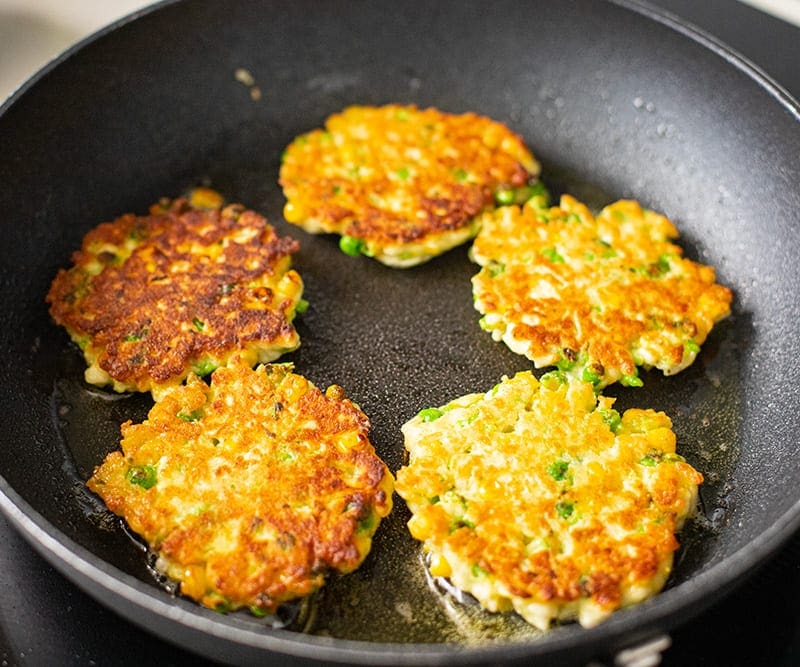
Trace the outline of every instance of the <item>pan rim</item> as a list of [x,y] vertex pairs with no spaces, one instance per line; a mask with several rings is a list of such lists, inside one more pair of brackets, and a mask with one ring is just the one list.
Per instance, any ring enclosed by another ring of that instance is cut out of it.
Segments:
[[[665,26],[696,42],[722,58],[729,64],[735,67],[764,88],[795,116],[800,121],[800,100],[795,99],[787,90],[770,75],[749,59],[708,32],[662,8],[653,6],[644,0],[602,0],[605,2],[636,13]],[[185,0],[158,0],[153,3],[122,17],[86,36],[57,55],[35,72],[15,89],[0,105],[0,118],[4,115],[26,92],[51,71],[58,67],[80,50],[104,36],[148,14],[159,11],[168,6],[185,2]]]
[[84,37],[57,54],[16,87],[8,97],[0,103],[0,118],[17,102],[16,101],[48,74],[85,47],[106,35],[144,16],[161,9],[166,6],[183,2],[183,0],[158,0],[158,1],[134,11],[115,20]]
[[[16,493],[4,477],[0,474],[0,511],[41,556],[62,574],[96,600],[100,599],[97,590],[84,584],[84,580],[101,588],[108,595],[120,598],[149,614],[155,614],[186,629],[261,651],[273,651],[300,658],[322,659],[351,664],[404,665],[439,664],[457,654],[464,664],[474,664],[493,659],[549,655],[576,648],[573,633],[551,634],[536,639],[474,646],[450,643],[390,643],[328,638],[288,631],[286,637],[275,636],[274,631],[260,632],[223,621],[231,617],[214,617],[190,601],[177,597],[166,603],[156,587],[143,588],[139,580],[96,556],[55,527]],[[800,528],[800,504],[800,499],[756,539],[707,570],[639,605],[618,611],[598,627],[579,629],[582,646],[620,644],[617,649],[626,645],[625,636],[636,630],[636,637],[641,641],[690,620],[744,581]],[[129,617],[130,621],[174,643],[168,627],[155,629]],[[675,613],[685,612],[679,623]]]
[[[534,656],[575,647],[572,635],[476,647],[453,644],[400,644],[323,638],[301,634],[286,638],[255,632],[203,616],[193,604],[178,598],[171,603],[165,602],[155,589],[142,591],[137,579],[109,564],[75,542],[30,506],[0,474],[0,509],[18,531],[62,574],[70,571],[98,585],[108,594],[121,597],[129,603],[191,629],[229,640],[247,636],[268,642],[248,642],[244,645],[262,650],[279,651],[293,656],[342,661],[368,661],[372,664],[421,664],[451,658],[457,651],[465,663],[501,657]],[[685,582],[660,594],[657,605],[640,605],[635,612],[623,610],[597,628],[582,631],[582,646],[617,639],[635,629],[643,631],[677,625],[679,620],[670,617],[679,610],[686,612],[680,621],[685,622],[715,602],[785,543],[800,527],[800,503],[799,499],[771,525],[739,550]],[[711,35],[666,11],[637,0],[606,0],[612,4],[654,20],[709,50],[743,73],[776,100],[800,123],[800,104],[783,87],[757,66]],[[0,117],[36,83],[90,43],[145,15],[182,1],[162,0],[112,23],[77,43],[49,62],[18,88],[0,107]],[[219,633],[209,632],[214,627]]]
[[609,3],[637,13],[663,25],[706,48],[740,71],[765,89],[791,113],[800,122],[800,102],[769,74],[751,60],[706,31],[690,22],[680,18],[668,11],[659,7],[655,7],[644,0],[605,0]]

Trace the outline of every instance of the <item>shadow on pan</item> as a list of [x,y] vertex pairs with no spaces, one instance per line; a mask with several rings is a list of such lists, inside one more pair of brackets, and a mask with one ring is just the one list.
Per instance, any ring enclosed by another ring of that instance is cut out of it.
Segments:
[[[798,348],[796,252],[800,223],[800,123],[796,104],[724,49],[636,5],[598,2],[471,3],[214,3],[209,0],[164,4],[95,37],[48,68],[4,106],[0,124],[0,203],[3,217],[0,397],[5,413],[26,418],[9,420],[0,449],[0,505],[23,534],[62,572],[132,621],[212,659],[246,663],[273,658],[383,664],[518,662],[580,663],[668,628],[711,603],[778,547],[800,524],[800,472],[793,435],[798,430]],[[375,448],[394,471],[403,462],[399,426],[422,407],[485,388],[529,364],[480,332],[468,282],[475,270],[462,247],[417,268],[401,271],[342,255],[331,237],[312,237],[284,223],[277,177],[280,154],[290,140],[348,104],[390,103],[414,103],[454,112],[476,111],[500,120],[522,135],[544,165],[544,180],[554,192],[568,191],[598,206],[620,197],[634,197],[675,220],[690,257],[716,266],[719,280],[735,291],[734,313],[714,331],[695,364],[675,378],[648,372],[643,390],[613,389],[621,407],[648,405],[671,414],[684,455],[705,474],[702,516],[688,527],[668,588],[660,596],[589,631],[570,624],[542,636],[514,617],[493,616],[454,602],[427,585],[402,502],[381,528],[363,569],[331,582],[312,604],[286,620],[309,630],[271,629],[244,614],[218,615],[169,594],[152,575],[145,555],[86,491],[82,483],[107,452],[117,447],[119,423],[146,415],[149,398],[109,394],[83,385],[80,355],[50,321],[43,300],[50,281],[88,229],[125,211],[143,212],[150,203],[203,182],[266,214],[279,230],[302,241],[296,261],[312,304],[301,325],[302,348],[292,356],[298,370],[320,385],[340,383],[371,418]],[[237,69],[250,71],[261,97],[236,78]]]

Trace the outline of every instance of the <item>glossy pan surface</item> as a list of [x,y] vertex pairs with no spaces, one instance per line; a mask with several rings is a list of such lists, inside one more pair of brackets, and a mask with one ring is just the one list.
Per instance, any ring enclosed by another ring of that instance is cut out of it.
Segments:
[[[152,631],[214,658],[240,662],[296,658],[391,664],[550,660],[577,663],[674,624],[720,596],[800,525],[800,465],[795,457],[798,397],[797,250],[800,239],[800,122],[794,102],[715,43],[639,6],[601,2],[447,3],[221,3],[189,1],[162,6],[93,39],[44,72],[5,106],[0,121],[0,200],[3,216],[0,399],[7,418],[0,448],[0,507],[50,561],[101,600]],[[258,211],[302,243],[296,260],[311,306],[299,327],[303,345],[291,358],[318,386],[339,382],[371,417],[375,447],[393,470],[403,463],[399,425],[423,407],[492,386],[501,376],[530,366],[479,330],[468,281],[475,270],[462,247],[415,269],[399,271],[341,254],[332,237],[312,237],[284,223],[276,170],[285,144],[349,103],[378,104],[404,101],[456,112],[474,110],[506,123],[524,137],[544,166],[544,181],[555,192],[568,191],[598,206],[620,197],[633,197],[673,218],[689,256],[717,267],[719,280],[735,291],[734,315],[716,328],[695,365],[674,378],[647,372],[644,389],[610,389],[623,407],[647,405],[672,415],[681,450],[706,475],[701,518],[688,526],[669,587],[661,596],[588,632],[571,624],[542,637],[517,620],[480,613],[431,588],[404,524],[409,515],[401,502],[379,531],[373,553],[359,572],[333,581],[292,624],[310,632],[271,629],[245,614],[219,615],[167,594],[148,570],[146,556],[82,486],[92,467],[117,445],[120,422],[145,416],[150,400],[140,396],[118,396],[83,385],[81,356],[49,319],[43,299],[50,281],[91,226],[205,182]],[[235,74],[240,68],[251,73],[260,97]]]

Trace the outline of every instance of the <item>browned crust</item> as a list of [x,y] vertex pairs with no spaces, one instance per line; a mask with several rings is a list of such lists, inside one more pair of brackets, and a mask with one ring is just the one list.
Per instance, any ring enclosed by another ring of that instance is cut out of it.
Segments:
[[538,173],[539,167],[519,136],[500,123],[475,113],[449,114],[432,108],[421,110],[414,106],[387,105],[382,107],[351,107],[328,118],[324,130],[318,129],[299,137],[287,148],[280,171],[280,182],[288,201],[286,216],[289,221],[319,231],[334,232],[368,241],[376,248],[419,242],[427,237],[467,227],[476,215],[494,204],[495,188],[521,186]]
[[[483,325],[540,366],[553,364],[569,356],[582,361],[603,385],[637,374],[636,366],[657,367],[669,374],[688,365],[716,322],[730,314],[731,290],[715,282],[714,268],[684,258],[682,249],[671,241],[678,235],[670,221],[632,201],[620,201],[608,206],[596,217],[572,197],[564,195],[559,206],[544,209],[533,206],[509,207],[487,215],[472,251],[474,259],[485,267],[473,279],[473,292],[477,310],[495,320],[484,320]],[[649,355],[637,360],[637,348]]]
[[[282,364],[252,369],[239,365],[217,369],[209,386],[195,377],[154,405],[145,423],[122,425],[122,451],[110,454],[87,484],[168,562],[167,573],[181,581],[181,592],[210,607],[254,606],[270,612],[282,601],[309,594],[321,586],[328,571],[350,572],[364,559],[379,520],[390,511],[393,479],[368,440],[369,420],[339,389],[324,393]],[[157,470],[158,482],[146,490],[125,480],[129,468],[149,464]],[[185,508],[199,507],[197,512],[184,512]],[[179,415],[196,415],[190,422]]]
[[[147,387],[187,375],[192,362],[208,356],[220,359],[232,350],[240,350],[252,344],[296,347],[297,339],[291,320],[295,303],[289,299],[279,300],[264,281],[279,277],[288,270],[290,255],[300,248],[294,239],[279,237],[263,216],[237,205],[203,210],[192,208],[186,199],[176,199],[166,207],[154,206],[148,216],[125,215],[90,231],[73,257],[73,268],[58,273],[47,296],[53,320],[67,328],[75,339],[86,339],[86,345],[99,356],[99,364],[113,379],[128,385]],[[126,246],[134,246],[127,259],[120,257],[117,250]],[[292,277],[302,290],[300,277],[291,271]],[[102,269],[96,276],[90,267],[98,264]]]
[[[545,388],[527,371],[501,383],[487,395],[462,397],[437,410],[439,416],[429,420],[419,415],[403,427],[411,462],[398,471],[396,489],[414,514],[408,527],[436,558],[444,556],[452,570],[458,569],[459,581],[481,601],[516,598],[515,603],[550,603],[552,618],[557,618],[569,604],[589,601],[608,612],[630,603],[630,594],[644,588],[652,595],[663,584],[678,543],[674,534],[693,507],[696,488],[704,477],[675,453],[675,438],[668,416],[651,410],[629,409],[612,429],[607,420],[614,399],[595,397],[591,384],[552,374]],[[558,472],[551,466],[558,460],[565,466]],[[464,573],[471,570],[472,578],[464,585]]]

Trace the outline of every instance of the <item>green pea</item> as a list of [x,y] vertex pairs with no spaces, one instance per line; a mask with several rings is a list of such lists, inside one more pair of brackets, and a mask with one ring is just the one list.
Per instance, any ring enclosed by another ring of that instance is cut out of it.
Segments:
[[126,480],[130,483],[141,487],[146,490],[151,488],[157,484],[157,471],[152,465],[146,464],[141,466],[131,466],[126,473]]
[[226,614],[234,611],[233,605],[227,600],[224,599],[214,604],[214,610],[219,613]]
[[464,528],[475,529],[475,524],[467,519],[462,517],[451,521],[449,527],[449,531],[451,534],[457,530]]
[[357,524],[357,533],[362,533],[369,532],[375,525],[375,516],[371,512],[368,516],[361,520]]
[[510,205],[514,203],[515,196],[513,190],[509,188],[500,188],[495,191],[495,200],[498,205]]
[[639,387],[643,386],[643,381],[638,377],[638,373],[635,371],[631,374],[626,374],[621,377],[620,382],[623,386],[634,387]]
[[471,566],[471,572],[473,577],[485,576],[488,575],[488,571],[483,568],[477,563],[473,563]]
[[564,257],[559,253],[555,247],[549,247],[541,250],[540,254],[551,262],[554,263],[564,263],[565,261]]
[[193,372],[199,376],[203,377],[213,372],[217,367],[217,363],[211,360],[207,359],[195,363],[192,368]]
[[658,275],[662,275],[668,273],[671,267],[670,260],[671,255],[669,253],[665,253],[660,255],[655,265]]
[[201,407],[188,413],[182,411],[177,414],[178,418],[184,421],[190,422],[194,422],[200,420],[203,416],[204,413]]
[[585,382],[589,382],[595,385],[599,383],[601,379],[601,376],[594,369],[588,366],[583,369],[581,378]]
[[557,460],[549,465],[547,468],[547,473],[557,481],[563,481],[566,477],[570,462],[563,460]]
[[563,371],[555,370],[543,374],[539,380],[540,384],[547,389],[552,390],[567,382],[567,376]]
[[616,433],[621,424],[621,418],[619,413],[617,410],[610,408],[602,408],[598,410],[602,417],[605,424],[609,426],[612,432]]
[[559,359],[556,363],[557,368],[562,371],[569,371],[575,366],[577,359],[575,352],[569,349],[565,349],[565,352],[561,355]]
[[696,354],[700,352],[700,347],[694,339],[688,339],[684,344],[684,348],[687,353],[692,353]]
[[432,407],[421,410],[418,415],[422,420],[424,422],[431,422],[437,420],[445,413],[437,408]]
[[565,519],[569,518],[573,514],[574,510],[574,504],[569,501],[561,501],[556,504],[555,508],[557,514],[560,518]]
[[536,199],[536,204],[541,207],[547,207],[551,200],[550,193],[541,181],[536,183],[526,187],[526,194],[527,196],[526,201]]
[[492,260],[485,266],[491,278],[493,278],[505,272],[507,266],[502,262],[496,260]]
[[348,235],[344,235],[340,238],[339,247],[342,252],[350,256],[354,257],[362,254],[365,248],[365,244],[363,240]]

